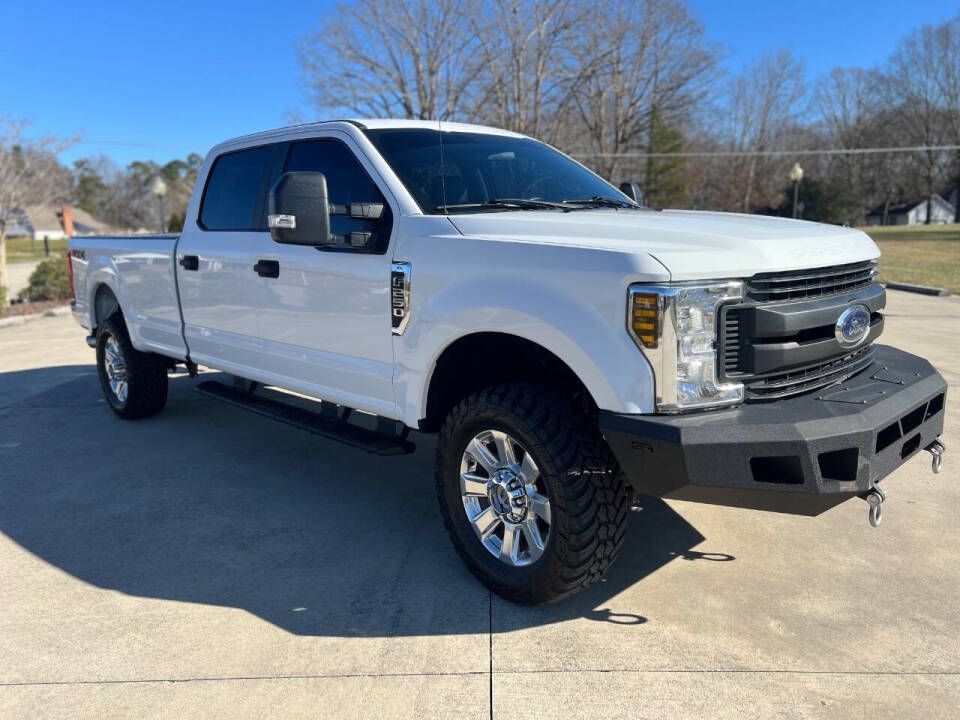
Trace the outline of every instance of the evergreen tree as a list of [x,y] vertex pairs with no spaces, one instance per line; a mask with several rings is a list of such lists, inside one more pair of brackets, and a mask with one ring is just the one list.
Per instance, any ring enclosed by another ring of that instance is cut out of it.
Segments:
[[[655,207],[684,207],[689,205],[690,169],[686,158],[670,157],[647,157],[643,185],[646,203]],[[648,135],[648,153],[673,153],[682,152],[686,145],[684,134],[667,120],[657,107],[650,112]]]

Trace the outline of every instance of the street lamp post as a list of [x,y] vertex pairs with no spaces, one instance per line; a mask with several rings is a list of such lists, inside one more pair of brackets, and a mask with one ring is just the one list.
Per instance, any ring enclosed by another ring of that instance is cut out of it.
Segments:
[[799,163],[794,163],[789,174],[790,179],[794,182],[793,203],[792,218],[797,219],[798,217],[798,191],[799,183],[802,179],[803,175],[803,170]]
[[166,232],[165,203],[165,196],[167,192],[167,188],[166,184],[161,176],[156,176],[151,183],[150,188],[151,192],[157,197],[159,203],[161,232]]

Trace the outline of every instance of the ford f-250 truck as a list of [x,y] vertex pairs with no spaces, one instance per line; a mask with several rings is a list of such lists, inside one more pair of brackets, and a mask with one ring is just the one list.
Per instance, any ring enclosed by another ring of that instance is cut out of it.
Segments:
[[516,602],[537,603],[563,598],[602,577],[622,545],[632,493],[814,516],[852,497],[866,498],[875,525],[885,496],[877,483],[922,449],[939,469],[946,383],[926,360],[876,343],[884,327],[885,289],[877,283],[877,247],[862,231],[762,216],[649,209],[565,155],[534,139],[495,129],[450,123],[366,120],[325,122],[242,137],[215,147],[204,161],[180,235],[76,238],[70,242],[75,317],[88,331],[106,401],[120,418],[144,418],[164,408],[169,370],[207,366],[233,376],[229,382],[201,382],[200,392],[382,455],[413,451],[409,430],[439,434],[434,471],[440,508],[454,546],[472,572],[493,591]]

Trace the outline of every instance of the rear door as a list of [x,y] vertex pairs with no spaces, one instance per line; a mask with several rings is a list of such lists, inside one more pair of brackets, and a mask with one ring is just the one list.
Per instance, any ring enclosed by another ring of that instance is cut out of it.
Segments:
[[277,155],[283,146],[273,144],[224,153],[216,159],[209,173],[196,223],[184,228],[177,250],[177,274],[186,338],[192,359],[196,362],[243,375],[260,363],[260,344],[256,304],[257,276],[253,270],[253,244],[269,237],[266,226],[265,193]]
[[[340,206],[356,203],[382,203],[385,211],[379,221],[370,222],[333,214],[330,228],[341,240],[332,246],[316,247],[276,244],[264,233],[253,238],[255,262],[277,263],[277,277],[258,277],[258,305],[259,333],[263,343],[262,365],[273,384],[366,411],[395,416],[392,338],[389,295],[390,261],[389,253],[395,205],[384,185],[347,135],[333,131],[327,135],[290,143],[275,175],[290,171],[320,171],[326,176],[330,202]],[[364,247],[352,247],[347,238],[351,231],[372,233]]]

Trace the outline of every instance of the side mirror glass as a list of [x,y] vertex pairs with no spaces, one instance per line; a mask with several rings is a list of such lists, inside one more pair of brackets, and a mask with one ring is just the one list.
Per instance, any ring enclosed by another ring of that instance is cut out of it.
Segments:
[[330,209],[325,175],[319,172],[288,172],[281,176],[270,191],[269,198],[268,225],[272,239],[277,243],[316,246],[325,246],[335,242],[330,230]]
[[619,189],[623,193],[638,204],[643,206],[643,191],[640,185],[635,182],[625,182],[620,184]]

